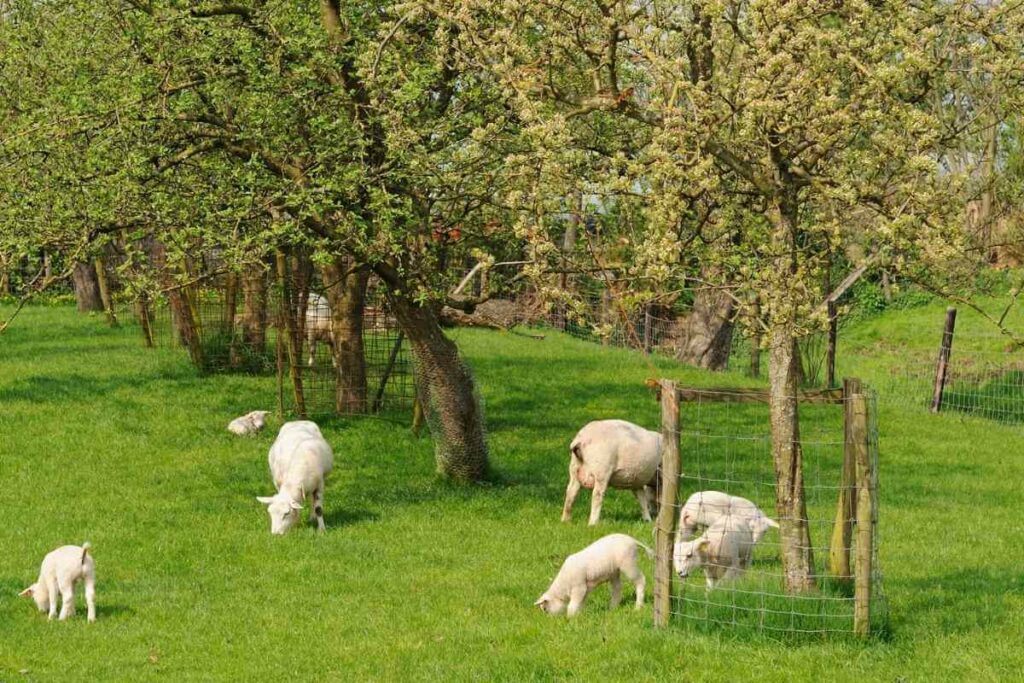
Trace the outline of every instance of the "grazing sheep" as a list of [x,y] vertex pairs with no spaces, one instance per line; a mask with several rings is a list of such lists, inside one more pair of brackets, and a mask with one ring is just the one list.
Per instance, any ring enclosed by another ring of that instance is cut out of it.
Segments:
[[644,521],[651,521],[651,507],[655,500],[655,483],[660,462],[661,434],[622,420],[601,420],[588,423],[577,433],[570,446],[569,478],[561,521],[569,521],[574,502],[581,486],[593,490],[589,525],[598,523],[605,493],[608,487],[632,490],[640,505]]
[[332,323],[332,314],[328,300],[322,295],[310,292],[307,303],[305,328],[309,352],[308,365],[313,367],[315,359],[317,342],[322,341],[328,343],[332,348],[331,358],[332,364],[335,364],[333,349],[335,345]]
[[550,586],[534,604],[549,614],[556,615],[566,611],[569,617],[575,616],[583,607],[588,594],[595,586],[611,581],[611,595],[610,608],[616,608],[621,600],[621,573],[634,583],[636,596],[635,606],[638,610],[644,602],[645,577],[638,565],[638,548],[643,548],[650,558],[654,556],[653,551],[630,536],[616,533],[606,536],[567,558]]
[[19,596],[33,597],[40,612],[48,611],[48,618],[52,620],[57,614],[57,597],[59,592],[62,603],[59,619],[64,620],[73,615],[75,610],[74,595],[74,584],[80,580],[84,582],[88,622],[94,622],[96,618],[95,599],[95,564],[90,552],[91,544],[87,542],[81,546],[65,545],[45,555],[37,581],[22,591]]
[[741,576],[750,563],[754,544],[750,525],[746,517],[726,516],[718,519],[697,539],[686,541],[678,538],[673,549],[673,565],[679,577],[685,579],[689,573],[699,567],[703,567],[708,591],[714,589],[718,581],[735,579]]
[[227,429],[234,434],[239,435],[252,435],[262,430],[265,425],[265,419],[270,411],[252,411],[245,415],[234,419],[229,424]]
[[311,496],[314,516],[320,532],[325,530],[323,514],[324,479],[333,467],[333,452],[330,446],[324,439],[317,425],[310,421],[293,421],[284,424],[269,451],[268,459],[273,481],[278,491],[276,495],[268,497],[260,496],[256,500],[267,505],[271,521],[271,532],[276,535],[283,535],[294,525],[307,495]]
[[690,540],[698,527],[709,527],[721,517],[741,517],[748,520],[755,545],[759,542],[769,528],[779,528],[778,523],[768,517],[752,502],[744,498],[717,491],[699,491],[690,496],[680,511],[679,522],[679,531],[681,540]]

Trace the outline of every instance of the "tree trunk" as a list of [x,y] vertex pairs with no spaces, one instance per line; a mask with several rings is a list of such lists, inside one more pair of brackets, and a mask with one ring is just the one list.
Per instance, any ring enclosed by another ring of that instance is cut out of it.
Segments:
[[9,267],[10,267],[10,258],[0,252],[0,297],[6,296],[10,296],[12,292]]
[[243,342],[249,347],[259,352],[264,351],[266,340],[267,318],[267,282],[266,271],[262,264],[247,266],[242,276],[243,302],[243,311],[241,324]]
[[102,257],[96,257],[94,263],[98,286],[103,309],[105,312],[108,324],[112,327],[118,326],[118,323],[115,312],[104,260]]
[[731,349],[734,325],[735,301],[728,293],[719,290],[703,288],[696,292],[692,311],[685,321],[683,334],[677,357],[681,360],[701,368],[713,370],[723,370],[727,368]]
[[419,376],[421,400],[436,442],[436,455],[438,472],[455,480],[467,482],[484,480],[488,474],[488,451],[484,433],[484,419],[471,372],[460,358],[456,344],[445,336],[440,327],[437,315],[433,309],[419,305],[406,296],[389,290],[388,297],[397,318],[410,342]]
[[296,298],[292,285],[292,276],[288,266],[289,260],[284,252],[279,249],[276,253],[275,263],[282,294],[281,308],[282,312],[282,329],[277,330],[279,334],[283,334],[288,357],[289,373],[292,382],[296,413],[301,418],[307,417],[304,392],[300,366],[301,362],[301,343],[296,318]]
[[237,297],[239,285],[239,275],[233,271],[229,271],[226,275],[224,287],[224,305],[221,324],[223,335],[228,339],[228,363],[230,368],[237,368],[240,361],[238,354],[237,341],[235,333],[235,323],[237,311]]
[[100,293],[96,270],[92,263],[77,262],[74,267],[72,273],[73,286],[77,304],[78,312],[103,311],[103,304]]
[[370,272],[368,266],[353,266],[351,259],[337,256],[333,262],[322,267],[322,278],[326,286],[325,291],[331,310],[331,324],[333,340],[332,351],[336,368],[336,409],[339,414],[358,414],[366,412],[368,391],[363,336],[363,323],[366,293]]
[[792,300],[791,278],[797,273],[797,254],[798,206],[795,197],[789,196],[781,198],[772,215],[774,232],[773,245],[778,253],[789,255],[789,263],[777,269],[772,282],[769,339],[770,408],[773,458],[776,482],[776,509],[779,520],[785,590],[791,594],[811,590],[815,588],[814,562],[806,506],[798,408],[798,391],[802,372],[793,317],[797,305]]

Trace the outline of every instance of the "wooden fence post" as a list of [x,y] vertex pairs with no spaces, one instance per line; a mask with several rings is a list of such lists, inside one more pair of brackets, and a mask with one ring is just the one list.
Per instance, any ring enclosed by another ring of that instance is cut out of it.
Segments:
[[933,390],[933,397],[931,405],[931,413],[938,413],[941,409],[944,387],[946,381],[957,312],[955,307],[949,307],[946,312],[946,316],[942,342],[940,348]]
[[679,404],[676,382],[663,379],[660,383],[662,420],[661,427],[662,446],[661,455],[661,487],[658,514],[656,524],[656,547],[654,601],[654,623],[656,627],[663,627],[669,624],[671,605],[673,524],[675,520],[679,479],[681,468],[679,442],[679,427],[680,423]]
[[857,636],[865,637],[870,634],[870,613],[872,570],[873,532],[873,476],[869,445],[868,418],[868,401],[865,395],[858,393],[851,397],[852,409],[851,438],[855,453],[857,498],[856,505],[857,535],[857,549],[854,606],[854,631]]
[[861,392],[860,379],[846,378],[844,382],[844,436],[843,459],[839,491],[829,551],[829,574],[847,585],[851,577],[850,556],[853,523],[856,509],[855,503],[856,485],[855,444],[853,440],[853,397]]
[[826,368],[826,386],[830,388],[836,385],[835,378],[836,352],[837,338],[837,316],[836,305],[834,301],[829,300],[827,303],[827,311],[829,323]]

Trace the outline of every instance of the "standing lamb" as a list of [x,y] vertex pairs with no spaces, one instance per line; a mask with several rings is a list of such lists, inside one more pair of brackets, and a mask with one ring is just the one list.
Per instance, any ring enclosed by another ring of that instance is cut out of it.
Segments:
[[549,614],[556,615],[566,611],[569,617],[575,616],[582,609],[590,590],[603,583],[611,581],[611,593],[610,608],[615,609],[621,601],[621,573],[635,584],[635,608],[641,608],[644,600],[645,578],[638,564],[638,549],[643,548],[652,559],[654,552],[630,536],[623,534],[612,534],[602,538],[578,552],[566,558],[559,572],[547,590],[534,604]]
[[770,528],[778,528],[779,524],[765,515],[753,502],[744,498],[717,491],[708,490],[694,493],[688,499],[680,511],[678,528],[681,540],[689,540],[699,527],[709,527],[722,517],[741,517],[749,522],[755,546]]
[[305,328],[309,352],[308,365],[313,366],[315,361],[317,342],[322,341],[328,343],[332,350],[331,356],[332,364],[335,363],[333,350],[335,344],[332,323],[332,314],[328,300],[322,295],[315,293],[309,293],[305,317]]
[[66,545],[53,550],[44,557],[37,582],[22,591],[19,596],[33,597],[39,610],[48,612],[48,618],[52,620],[57,614],[57,597],[59,592],[62,603],[59,617],[62,621],[73,615],[75,610],[74,595],[74,586],[77,581],[84,581],[88,623],[96,620],[95,597],[95,562],[90,554],[91,544],[86,541],[82,546]]
[[577,433],[570,446],[569,478],[561,521],[570,521],[573,504],[581,486],[593,490],[589,525],[598,523],[605,493],[609,485],[615,488],[632,490],[639,503],[644,521],[651,521],[651,507],[655,499],[655,485],[660,461],[661,433],[647,430],[625,420],[612,420],[591,421]]
[[239,435],[253,435],[262,430],[265,425],[265,419],[270,411],[252,411],[245,415],[234,419],[229,424],[227,429],[234,434]]
[[276,535],[283,535],[296,523],[304,500],[308,494],[312,499],[313,511],[320,533],[325,530],[323,514],[324,479],[333,467],[333,452],[330,446],[324,439],[317,425],[310,421],[293,421],[284,424],[269,451],[268,458],[272,478],[278,493],[271,497],[257,497],[258,501],[267,505],[271,521],[271,532]]
[[678,538],[673,549],[673,565],[679,577],[685,579],[693,569],[703,568],[708,591],[714,589],[718,581],[735,579],[741,576],[750,563],[754,544],[750,524],[746,518],[735,516],[725,516],[718,519],[697,539],[686,541]]

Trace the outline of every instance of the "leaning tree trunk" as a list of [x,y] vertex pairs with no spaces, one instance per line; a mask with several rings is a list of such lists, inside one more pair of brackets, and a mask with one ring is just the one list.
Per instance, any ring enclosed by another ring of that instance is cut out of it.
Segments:
[[336,411],[340,414],[358,414],[366,412],[368,391],[363,332],[365,301],[370,272],[369,266],[355,266],[350,258],[338,257],[332,263],[322,266],[322,277],[325,284],[325,292],[331,309],[332,351],[336,368]]
[[731,350],[734,327],[735,301],[728,293],[717,289],[701,288],[696,292],[692,310],[685,322],[681,343],[677,356],[681,360],[701,368],[713,370],[723,370],[727,368]]
[[785,590],[792,593],[808,591],[815,587],[814,564],[806,506],[802,452],[799,427],[798,394],[802,371],[793,316],[796,306],[792,299],[792,287],[797,268],[797,249],[798,209],[795,197],[784,197],[773,213],[773,243],[778,252],[789,255],[789,264],[777,270],[772,281],[769,344],[770,409],[773,459],[776,483],[776,508],[779,519]]
[[425,400],[429,423],[435,438],[437,466],[440,473],[458,481],[481,481],[488,476],[488,452],[484,431],[484,419],[472,374],[460,358],[456,344],[445,336],[440,327],[437,315],[430,307],[419,305],[406,296],[389,291],[389,301],[403,330],[409,339],[421,385],[421,397]]
[[77,262],[74,266],[72,273],[73,286],[77,304],[78,312],[99,311],[104,311],[96,270],[92,263]]

